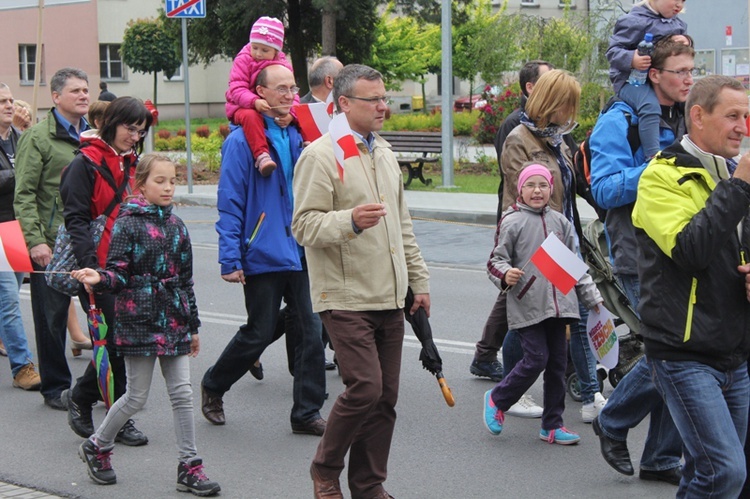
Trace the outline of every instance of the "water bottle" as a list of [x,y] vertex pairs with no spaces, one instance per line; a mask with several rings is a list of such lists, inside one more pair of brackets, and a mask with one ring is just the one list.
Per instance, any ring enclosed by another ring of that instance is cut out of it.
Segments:
[[[644,56],[652,56],[654,51],[653,36],[651,33],[646,33],[643,40],[638,44],[637,49],[639,55]],[[645,85],[647,81],[648,70],[644,70],[632,69],[628,81],[629,84],[635,86]]]

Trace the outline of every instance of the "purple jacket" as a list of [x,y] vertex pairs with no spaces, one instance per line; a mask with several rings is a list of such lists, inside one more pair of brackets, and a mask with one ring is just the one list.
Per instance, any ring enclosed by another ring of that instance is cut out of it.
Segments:
[[652,11],[648,7],[640,5],[632,8],[630,12],[620,17],[617,21],[606,54],[610,67],[609,77],[614,87],[615,94],[619,94],[620,89],[626,83],[632,68],[631,63],[638,44],[643,40],[646,33],[652,33],[654,43],[666,36],[676,34],[687,34],[687,24],[677,16],[667,19]]
[[[236,112],[241,108],[254,109],[254,103],[259,97],[255,92],[255,82],[259,73],[268,66],[274,64],[280,64],[293,71],[292,66],[282,51],[278,51],[276,59],[268,61],[256,61],[251,54],[251,46],[249,42],[241,50],[234,59],[230,73],[228,89],[225,94],[226,103],[225,110],[227,118],[232,121]],[[299,97],[295,96],[294,103],[299,105]]]

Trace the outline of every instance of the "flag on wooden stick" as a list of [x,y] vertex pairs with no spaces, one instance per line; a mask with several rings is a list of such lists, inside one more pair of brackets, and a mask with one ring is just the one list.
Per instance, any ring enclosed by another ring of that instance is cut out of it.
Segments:
[[530,259],[550,282],[564,294],[568,293],[586,272],[588,268],[586,264],[573,252],[566,246],[552,233],[545,240],[540,247]]

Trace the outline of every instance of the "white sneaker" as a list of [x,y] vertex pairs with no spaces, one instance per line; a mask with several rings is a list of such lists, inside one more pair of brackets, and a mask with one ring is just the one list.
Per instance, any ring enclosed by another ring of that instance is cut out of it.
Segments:
[[510,409],[504,414],[524,418],[542,418],[543,408],[535,403],[530,395],[524,394],[517,403],[510,407]]
[[586,404],[583,404],[581,411],[582,417],[582,421],[585,423],[591,423],[595,417],[597,417],[602,408],[606,405],[607,400],[604,398],[600,392],[596,392],[595,395],[594,402]]

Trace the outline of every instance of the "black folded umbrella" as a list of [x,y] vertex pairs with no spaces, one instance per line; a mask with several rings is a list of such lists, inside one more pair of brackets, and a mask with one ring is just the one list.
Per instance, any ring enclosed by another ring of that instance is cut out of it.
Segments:
[[436,376],[447,404],[452,407],[456,404],[451,391],[448,386],[442,371],[442,360],[433,339],[431,327],[425,310],[420,307],[413,315],[409,312],[414,302],[414,295],[412,289],[408,288],[405,305],[404,312],[406,320],[410,323],[415,334],[422,345],[419,358],[424,368]]

